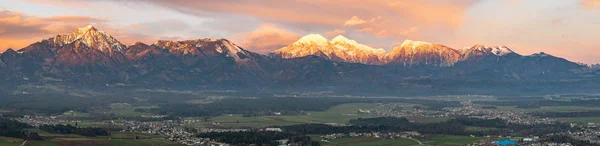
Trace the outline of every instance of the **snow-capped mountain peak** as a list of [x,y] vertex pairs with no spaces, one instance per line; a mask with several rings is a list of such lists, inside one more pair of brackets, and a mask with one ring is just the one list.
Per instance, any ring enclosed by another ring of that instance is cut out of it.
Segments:
[[505,46],[499,46],[501,47],[493,48],[495,49],[491,52],[494,53],[495,55],[502,56],[503,56],[507,54],[514,53],[512,50]]
[[385,50],[380,48],[378,49],[373,48],[369,46],[357,43],[355,40],[351,40],[341,35],[339,35],[334,38],[333,38],[331,42],[337,46],[339,47],[346,48],[340,44],[345,44],[353,46],[364,51],[370,51],[374,53],[385,53]]
[[414,49],[418,48],[419,46],[426,45],[431,45],[431,43],[419,41],[407,40],[405,40],[401,45],[401,47],[408,47]]
[[383,64],[384,62],[386,52],[382,49],[374,49],[366,45],[360,44],[341,35],[337,36],[331,41],[320,35],[316,34],[310,34],[301,38],[294,43],[288,46],[275,51],[274,53],[277,54],[283,58],[295,58],[309,56],[319,56],[338,61],[358,63],[371,64]]
[[327,45],[329,42],[330,41],[326,38],[318,34],[310,34],[301,38],[297,41],[294,43],[301,44],[309,44],[314,43],[318,45]]
[[79,28],[76,29],[75,32],[81,32],[94,31],[98,31],[97,28],[96,28],[92,25],[87,25],[87,26]]
[[491,46],[493,47],[477,44],[479,45],[474,45],[474,46],[467,49],[467,51],[471,50],[473,51],[477,51],[481,52],[485,54],[492,54],[498,56],[504,56],[508,54],[514,53],[511,49],[505,46]]
[[349,39],[341,35],[337,35],[339,36],[334,37],[332,40],[333,43],[338,42],[342,43],[355,44],[359,44],[356,41],[352,40]]
[[60,46],[72,43],[76,41],[79,41],[87,46],[87,47],[97,49],[104,52],[109,52],[110,55],[113,52],[121,52],[125,50],[126,46],[119,42],[119,41],[108,34],[102,31],[100,31],[92,25],[90,25],[74,30],[71,34],[65,35],[59,35],[51,39],[54,43]]

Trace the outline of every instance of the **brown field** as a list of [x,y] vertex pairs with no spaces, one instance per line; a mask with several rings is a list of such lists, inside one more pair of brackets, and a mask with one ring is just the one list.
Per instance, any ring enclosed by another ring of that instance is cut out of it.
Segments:
[[3,140],[9,142],[22,142],[25,140],[17,138],[5,137],[0,136],[0,140]]

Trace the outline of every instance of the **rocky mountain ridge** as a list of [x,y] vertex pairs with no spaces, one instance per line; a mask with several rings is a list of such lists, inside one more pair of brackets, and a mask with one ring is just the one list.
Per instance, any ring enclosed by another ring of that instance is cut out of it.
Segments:
[[353,63],[358,63],[374,65],[418,66],[429,66],[446,67],[455,65],[457,62],[476,59],[487,56],[494,56],[499,57],[516,55],[521,56],[505,46],[494,46],[476,45],[459,50],[442,45],[419,41],[406,40],[400,45],[392,49],[389,53],[382,49],[377,49],[358,43],[343,36],[339,35],[334,38],[330,41],[318,34],[310,34],[289,45],[273,52],[283,58],[296,58],[310,56],[319,56],[334,61]]
[[245,50],[226,39],[215,39],[211,38],[180,41],[160,40],[152,44],[136,43],[130,46],[123,45],[117,39],[91,26],[76,30],[70,34],[61,35],[40,41],[18,50],[10,49],[0,54],[0,79],[5,85],[38,83],[47,84],[76,84],[80,86],[102,86],[114,84],[174,88],[178,87],[248,88],[258,90],[281,89],[323,89],[356,88],[363,90],[410,88],[449,88],[448,84],[485,81],[502,82],[537,82],[588,81],[600,79],[589,67],[547,54],[541,53],[528,56],[519,55],[506,47],[490,47],[478,45],[459,51],[442,45],[416,41],[406,41],[388,53],[381,49],[374,49],[339,35],[330,41],[319,35],[309,35],[288,46],[276,51],[274,56],[264,55]]

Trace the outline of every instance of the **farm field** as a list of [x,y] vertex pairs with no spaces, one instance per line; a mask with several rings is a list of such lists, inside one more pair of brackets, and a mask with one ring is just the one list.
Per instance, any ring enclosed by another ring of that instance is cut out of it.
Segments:
[[324,145],[331,146],[341,145],[348,146],[399,146],[397,145],[408,146],[419,145],[419,143],[413,140],[401,138],[397,139],[383,139],[379,138],[363,137],[359,137],[357,138],[342,138],[330,141],[331,142],[325,142],[321,143]]
[[[335,123],[344,124],[348,123],[351,119],[376,117],[375,115],[360,113],[358,109],[375,109],[380,108],[378,104],[368,103],[352,103],[348,104],[344,104],[333,107],[325,111],[319,112],[312,112],[308,115],[288,116],[268,116],[248,117],[244,117],[241,115],[225,115],[211,118],[206,122],[202,122],[186,125],[187,126],[200,128],[205,127],[228,128],[245,128],[250,127],[255,128],[259,128],[277,125],[289,125],[309,123]],[[448,120],[448,118],[428,117],[408,117],[409,120],[416,122],[432,123],[433,122],[442,122]]]
[[174,143],[166,140],[160,139],[144,139],[140,140],[130,139],[111,139],[89,138],[58,138],[54,139],[40,141],[28,141],[25,146],[78,146],[82,145],[89,146],[180,146],[180,144]]
[[[312,141],[320,141],[322,145],[329,146],[343,145],[346,146],[417,146],[422,145],[415,140],[408,139],[404,138],[390,139],[386,139],[370,137],[353,137],[343,138],[327,141],[321,141],[321,138],[317,135],[311,135]],[[418,140],[425,146],[432,146],[436,145],[451,146],[460,146],[472,143],[482,139],[483,138],[477,137],[460,136],[442,135],[436,135],[424,140]]]
[[[208,122],[197,123],[193,125],[189,125],[187,126],[200,127],[227,127],[231,128],[254,127],[264,127],[276,125],[290,125],[308,123],[347,123],[351,119],[375,117],[368,114],[359,113],[358,110],[361,109],[365,109],[376,108],[377,104],[355,103],[351,104],[344,104],[333,107],[325,111],[319,112],[312,112],[308,115],[290,116],[268,116],[248,117],[244,117],[240,115],[233,115],[231,116],[225,115],[211,118]],[[218,125],[212,124],[214,123],[218,123]]]
[[464,136],[444,135],[436,135],[432,137],[431,138],[431,139],[425,141],[421,141],[426,145],[434,145],[453,146],[461,146],[463,145],[472,143],[482,139],[483,138],[475,137]]
[[0,146],[19,146],[23,143],[22,141],[24,140],[20,139],[7,137],[0,137]]
[[600,110],[600,107],[596,107],[578,106],[543,106],[539,108],[518,108],[515,106],[496,106],[498,110],[518,111],[535,112],[572,112],[587,111],[591,111]]
[[576,123],[585,124],[592,123],[596,123],[596,124],[600,123],[600,117],[574,117],[572,118],[558,118],[558,120],[566,122]]

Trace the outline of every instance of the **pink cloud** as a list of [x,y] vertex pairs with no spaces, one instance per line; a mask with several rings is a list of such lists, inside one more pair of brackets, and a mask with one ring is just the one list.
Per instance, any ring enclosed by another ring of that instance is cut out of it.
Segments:
[[294,42],[300,38],[300,36],[294,33],[288,31],[277,26],[273,24],[263,24],[257,29],[253,31],[249,32],[244,32],[232,35],[228,38],[237,43],[238,45],[248,50],[260,53],[268,53],[288,45]]
[[397,25],[388,22],[390,21],[380,16],[372,18],[368,20],[363,20],[357,16],[353,16],[343,24],[346,27],[353,28],[358,31],[371,34],[377,38],[402,38],[408,36],[415,37],[415,33],[419,31],[418,27],[402,25]]
[[354,16],[352,17],[344,23],[344,26],[348,26],[350,27],[360,25],[367,23],[367,21],[363,20],[356,16]]
[[150,36],[133,33],[129,31],[130,27],[122,27],[115,25],[107,24],[108,20],[95,18],[91,17],[70,15],[66,15],[46,17],[41,17],[26,15],[22,13],[3,10],[5,11],[0,11],[0,52],[1,52],[9,48],[18,49],[22,48],[28,45],[47,38],[53,37],[59,34],[69,34],[77,28],[92,24],[99,29],[104,31],[126,44],[129,44],[138,41],[150,42],[158,40],[159,37],[155,36]]
[[600,7],[600,0],[580,0],[580,5],[584,8],[590,10],[599,9]]
[[301,0],[297,1],[263,0],[250,1],[242,0],[207,0],[200,2],[195,1],[179,0],[166,1],[158,0],[151,0],[149,1],[137,1],[135,2],[151,3],[187,14],[202,16],[212,16],[221,13],[241,15],[253,17],[257,18],[269,23],[288,24],[309,30],[313,28],[323,28],[332,29],[340,26],[353,27],[358,27],[362,25],[380,23],[376,28],[361,27],[359,30],[367,31],[372,30],[371,34],[377,35],[379,37],[397,37],[415,30],[410,28],[418,26],[424,30],[428,28],[437,29],[456,29],[461,24],[467,8],[477,2],[477,0],[464,0],[448,1],[426,0],[411,1],[399,0],[373,0],[369,1],[359,0]]

